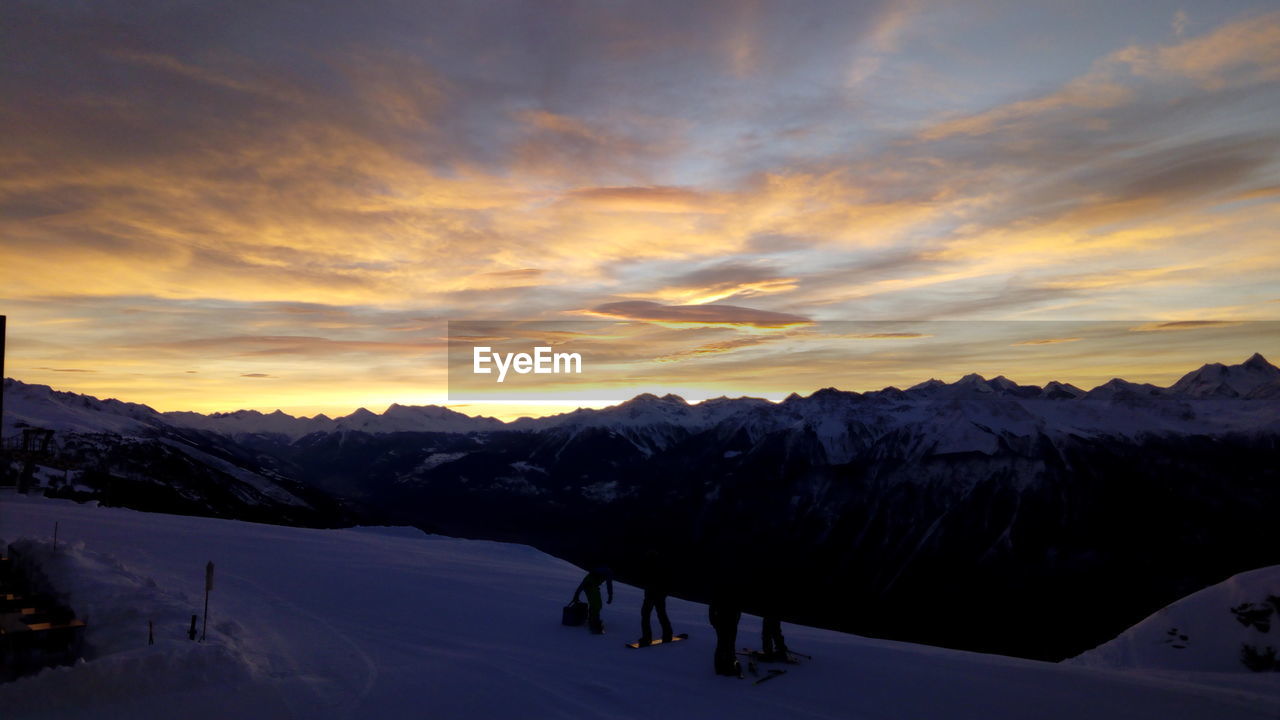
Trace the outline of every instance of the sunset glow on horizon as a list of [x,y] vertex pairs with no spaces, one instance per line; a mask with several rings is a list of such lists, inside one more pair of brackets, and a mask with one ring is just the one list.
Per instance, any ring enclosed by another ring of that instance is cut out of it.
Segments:
[[[1163,385],[1204,362],[1238,363],[1255,351],[1280,362],[1276,325],[1280,314],[1280,13],[1260,2],[926,4],[922,2],[525,4],[495,3],[316,3],[140,4],[110,1],[71,5],[12,2],[1,8],[0,77],[0,314],[8,316],[7,376],[166,410],[229,411],[241,408],[334,416],[393,404],[447,404],[446,323],[473,320],[606,320],[652,328],[643,345],[617,340],[615,361],[633,370],[635,391],[678,386],[690,401],[723,395],[779,398],[831,385],[857,391],[973,372],[1037,384],[1053,379],[1090,386],[1116,376]],[[852,321],[1124,321],[1125,332],[972,333],[972,353],[953,343],[936,362],[892,349],[916,329],[830,333],[829,324]],[[577,404],[454,402],[460,412],[508,418],[577,408]],[[1116,366],[1159,335],[1179,348]],[[1160,334],[1139,326],[1177,321],[1216,322]]]

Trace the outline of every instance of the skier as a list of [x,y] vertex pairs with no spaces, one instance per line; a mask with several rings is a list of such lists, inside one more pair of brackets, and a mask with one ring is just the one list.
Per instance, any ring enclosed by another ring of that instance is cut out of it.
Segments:
[[761,583],[762,593],[760,599],[763,625],[762,632],[762,654],[766,660],[788,660],[788,652],[781,628],[781,617],[786,609],[789,599],[786,588],[794,587],[800,585],[794,571],[780,552],[775,550],[765,553],[760,562],[760,567],[768,581]]
[[736,642],[737,628],[741,615],[741,605],[740,596],[734,582],[726,577],[722,577],[715,585],[709,607],[709,620],[717,635],[717,642],[714,655],[715,672],[720,675],[742,677],[741,667],[736,658]]
[[781,629],[781,622],[778,614],[766,614],[763,618],[762,649],[765,659],[774,660],[786,660],[789,655]]
[[795,587],[791,571],[786,569],[778,558],[763,566],[770,582],[764,584],[763,596],[760,600],[760,617],[764,622],[760,651],[764,653],[765,660],[787,660],[787,643],[782,637],[782,613],[786,608],[788,598],[785,588]]
[[652,632],[650,620],[651,613],[655,611],[662,630],[662,642],[667,643],[672,642],[673,632],[666,610],[666,599],[670,589],[670,572],[662,562],[656,550],[651,550],[645,554],[642,561],[639,578],[644,585],[644,595],[641,611],[641,626],[642,632],[639,642],[641,646],[648,645],[652,640]]
[[608,567],[600,566],[589,571],[575,591],[572,602],[578,602],[580,594],[585,593],[587,597],[589,614],[588,621],[590,632],[594,634],[603,634],[604,628],[600,615],[602,607],[600,584],[607,584],[608,603],[611,605],[613,598],[612,572]]

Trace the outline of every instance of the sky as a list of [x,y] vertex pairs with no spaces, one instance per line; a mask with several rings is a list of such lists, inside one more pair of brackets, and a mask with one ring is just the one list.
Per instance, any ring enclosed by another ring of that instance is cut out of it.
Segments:
[[[603,320],[681,333],[689,345],[619,346],[637,387],[677,383],[686,395],[770,395],[964,374],[960,366],[1021,381],[1089,381],[1109,375],[1166,383],[1203,362],[1239,362],[1256,350],[1280,356],[1274,325],[1239,323],[1280,318],[1280,10],[1268,2],[483,2],[10,2],[0,8],[0,314],[8,315],[7,377],[173,410],[281,409],[304,414],[448,401],[448,321]],[[965,352],[895,354],[860,331],[801,363],[779,360],[802,349],[792,332],[757,343],[760,327],[822,328],[867,321],[1200,323],[1140,336],[1183,348],[1108,367],[1105,358],[1132,356],[1132,337],[1015,346],[1048,337],[974,333]],[[502,416],[562,408],[508,405],[460,408]],[[850,357],[876,357],[852,373]],[[1030,361],[1011,347],[1043,350]]]

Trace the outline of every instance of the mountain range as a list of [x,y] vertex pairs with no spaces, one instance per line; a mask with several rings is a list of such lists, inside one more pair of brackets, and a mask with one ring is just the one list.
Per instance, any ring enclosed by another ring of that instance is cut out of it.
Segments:
[[[248,410],[207,414],[186,411],[158,412],[145,405],[64,392],[6,379],[6,427],[30,425],[70,432],[144,433],[149,429],[169,427],[211,431],[230,436],[245,434],[280,435],[294,440],[313,433],[352,432],[381,433],[410,432],[462,433],[507,430],[537,431],[561,426],[639,428],[669,425],[691,430],[709,427],[733,416],[771,414],[792,419],[838,405],[893,408],[905,422],[919,419],[900,411],[906,405],[926,406],[972,394],[1011,398],[1017,401],[1080,400],[1084,403],[1054,406],[1054,411],[1036,413],[1032,404],[1032,413],[1057,429],[1119,434],[1164,430],[1181,432],[1212,431],[1211,422],[1229,422],[1232,427],[1252,425],[1251,419],[1230,414],[1196,417],[1177,401],[1216,399],[1268,399],[1280,397],[1280,370],[1257,353],[1239,365],[1206,364],[1166,388],[1115,378],[1089,391],[1054,381],[1043,386],[1021,385],[1002,376],[988,380],[974,373],[949,384],[932,378],[902,391],[892,387],[866,393],[848,392],[827,388],[805,398],[794,393],[779,404],[756,398],[718,398],[691,405],[679,396],[642,394],[629,401],[603,409],[586,409],[540,418],[524,418],[508,423],[489,417],[466,415],[438,405],[413,406],[393,404],[379,415],[363,407],[343,417],[296,417],[277,410],[271,413]],[[1142,410],[1161,407],[1183,417],[1184,423],[1143,424],[1139,418],[1096,412],[1101,403]]]

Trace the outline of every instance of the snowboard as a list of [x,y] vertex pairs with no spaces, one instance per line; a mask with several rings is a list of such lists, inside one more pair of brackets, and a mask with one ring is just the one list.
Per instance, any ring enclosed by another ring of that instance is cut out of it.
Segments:
[[[641,645],[639,641],[629,643],[625,643],[626,647],[640,649],[638,648],[660,645],[665,643],[661,638],[655,638],[646,645]],[[687,633],[681,633],[673,636],[671,642],[676,642],[687,639],[689,637]]]

